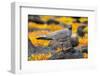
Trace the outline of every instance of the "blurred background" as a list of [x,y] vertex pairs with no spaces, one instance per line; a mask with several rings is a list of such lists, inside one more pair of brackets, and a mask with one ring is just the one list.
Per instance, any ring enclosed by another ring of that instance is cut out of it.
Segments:
[[[79,17],[63,16],[54,16],[38,15],[28,15],[28,57],[29,55],[28,60],[47,60],[51,59],[49,60],[62,59],[72,59],[87,58],[88,56],[88,17]],[[42,37],[40,40],[41,35],[43,37],[45,38],[43,39]],[[47,38],[49,37],[49,39],[45,39]],[[45,37],[43,36],[47,36],[48,37]]]

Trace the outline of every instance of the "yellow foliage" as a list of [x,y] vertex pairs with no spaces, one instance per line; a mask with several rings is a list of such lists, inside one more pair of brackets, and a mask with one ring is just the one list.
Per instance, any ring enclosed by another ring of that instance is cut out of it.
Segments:
[[49,29],[51,31],[55,31],[63,29],[65,27],[63,27],[59,25],[51,24],[52,25],[42,24],[38,24],[31,22],[29,22],[28,27],[30,29],[34,28],[41,29]]
[[54,18],[54,16],[40,16],[41,18],[41,20],[45,21],[49,21],[47,20]]
[[31,29],[32,28],[45,29],[47,28],[47,24],[37,24],[33,22],[29,22],[28,24],[28,28]]
[[88,54],[87,53],[83,53],[83,57],[86,58],[88,58]]
[[80,18],[80,22],[84,22],[89,20],[88,19],[87,17],[82,18],[84,17]]
[[65,28],[59,25],[51,24],[52,25],[48,26],[48,29],[53,32],[54,31],[61,30]]
[[40,40],[36,39],[40,36],[38,35],[44,35],[48,34],[48,31],[36,31],[34,32],[29,32],[28,36],[34,46],[48,46],[48,45],[50,41],[46,40]]
[[49,52],[45,54],[44,53],[38,54],[32,54],[30,58],[30,60],[48,60],[48,58],[50,58],[52,56],[50,52]]
[[61,18],[56,18],[56,20],[65,24],[72,24],[73,20],[73,18],[71,17],[59,17]]
[[82,37],[84,38],[79,38],[79,45],[86,45],[87,47],[88,43],[88,38],[86,38]]
[[59,52],[63,50],[61,48],[57,48],[56,52]]
[[75,33],[77,32],[77,28],[79,27],[79,23],[72,23],[72,32]]
[[86,32],[88,32],[88,27],[87,27],[83,30]]

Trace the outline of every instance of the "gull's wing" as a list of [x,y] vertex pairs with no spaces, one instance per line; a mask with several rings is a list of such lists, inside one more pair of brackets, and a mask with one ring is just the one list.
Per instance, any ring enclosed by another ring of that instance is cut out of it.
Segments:
[[47,35],[41,35],[41,36],[36,39],[38,39],[51,40],[55,39],[55,40],[59,39],[63,39],[67,37],[70,37],[71,35],[71,31],[66,29],[61,30],[57,31],[51,33]]

